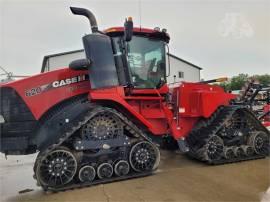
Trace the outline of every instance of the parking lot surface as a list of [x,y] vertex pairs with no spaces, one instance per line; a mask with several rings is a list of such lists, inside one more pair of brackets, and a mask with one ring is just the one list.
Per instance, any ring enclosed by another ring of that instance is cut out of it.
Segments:
[[[185,156],[174,152],[163,151],[162,154],[161,164],[158,171],[154,175],[146,177],[90,187],[56,193],[44,193],[41,189],[35,185],[35,181],[32,177],[33,173],[32,168],[35,155],[20,157],[16,156],[8,157],[7,161],[2,154],[0,157],[0,169],[1,191],[0,200],[4,202],[31,201],[58,202],[62,201],[66,202],[77,201],[103,201],[107,202],[118,201],[162,201],[166,202],[183,201],[254,201],[270,201],[270,190],[266,191],[270,185],[270,160],[269,158],[232,164],[213,166],[209,166],[193,160],[189,159]],[[25,193],[18,193],[25,190]]]

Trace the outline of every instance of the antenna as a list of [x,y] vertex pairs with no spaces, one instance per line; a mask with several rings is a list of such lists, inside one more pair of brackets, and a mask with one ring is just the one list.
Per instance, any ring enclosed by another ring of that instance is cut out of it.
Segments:
[[139,5],[138,3],[139,11],[139,17],[140,27],[140,31],[141,29],[141,9],[142,11],[141,4],[141,0],[138,1]]

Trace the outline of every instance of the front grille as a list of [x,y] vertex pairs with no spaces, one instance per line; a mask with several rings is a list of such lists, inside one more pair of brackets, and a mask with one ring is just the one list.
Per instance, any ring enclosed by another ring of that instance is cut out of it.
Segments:
[[0,88],[0,113],[3,117],[5,121],[4,123],[1,123],[1,137],[29,137],[30,133],[32,132],[36,125],[36,121],[33,115],[27,106],[22,99],[14,89],[9,87],[4,87]]

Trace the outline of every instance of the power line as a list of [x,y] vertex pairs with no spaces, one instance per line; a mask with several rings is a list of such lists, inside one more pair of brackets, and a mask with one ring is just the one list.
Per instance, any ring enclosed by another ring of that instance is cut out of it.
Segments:
[[1,65],[0,68],[4,73],[5,71],[5,74],[9,74],[10,73],[6,71],[5,68],[4,69]]
[[0,76],[5,76],[8,78],[6,79],[17,78],[24,78],[29,76],[21,75],[13,75],[13,73],[12,72],[8,72],[4,67],[0,66],[0,69],[5,73],[0,74]]

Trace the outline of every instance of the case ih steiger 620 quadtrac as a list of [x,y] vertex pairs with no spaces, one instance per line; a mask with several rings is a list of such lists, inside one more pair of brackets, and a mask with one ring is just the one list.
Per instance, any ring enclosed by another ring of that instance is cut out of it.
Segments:
[[190,83],[184,82],[169,88],[166,82],[166,76],[169,72],[169,63],[165,49],[169,41],[169,35],[164,31],[140,28],[134,28],[131,18],[127,19],[124,27],[117,27],[108,29],[103,32],[99,31],[94,15],[86,9],[71,7],[73,14],[86,16],[90,22],[92,34],[86,35],[82,38],[86,59],[77,60],[70,63],[69,68],[60,69],[1,85],[1,152],[10,155],[14,154],[21,155],[31,154],[39,151],[34,167],[34,177],[43,189],[56,191],[149,175],[158,168],[160,157],[158,145],[165,144],[168,149],[176,147],[191,157],[210,164],[220,164],[262,158],[268,155],[269,133],[248,108],[236,102],[234,95],[224,92],[222,88],[204,83]]

